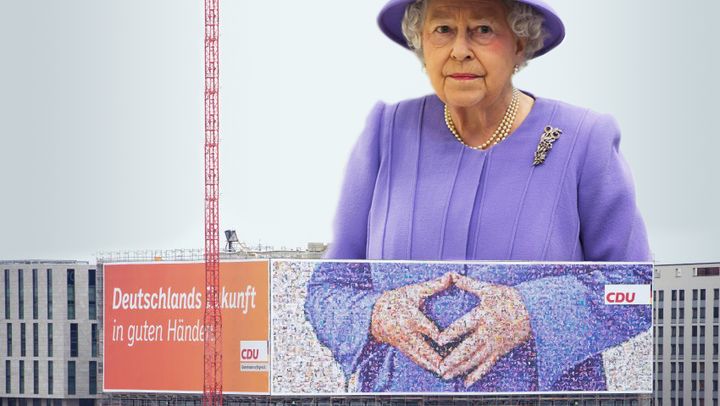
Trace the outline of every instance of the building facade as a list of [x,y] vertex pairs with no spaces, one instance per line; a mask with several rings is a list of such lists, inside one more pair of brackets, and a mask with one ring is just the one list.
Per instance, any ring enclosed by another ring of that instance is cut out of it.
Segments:
[[655,404],[660,405],[685,406],[718,406],[719,339],[720,331],[720,263],[708,263],[704,264],[682,264],[656,265],[653,286],[655,357]]
[[102,383],[101,346],[101,277],[96,267],[85,262],[69,261],[14,261],[0,263],[3,281],[3,298],[0,308],[3,324],[0,328],[0,352],[3,356],[0,365],[1,388],[3,406],[91,406],[101,397]]
[[[115,405],[200,405],[200,396],[174,394],[102,394],[102,261],[97,265],[74,261],[0,261],[3,291],[0,313],[4,325],[0,326],[0,379],[1,406],[90,406],[100,402]],[[720,263],[656,265],[653,283],[655,381],[654,404],[678,406],[699,405],[718,405],[718,379],[720,364]],[[578,396],[422,397],[414,396],[390,399],[383,397],[313,398],[253,398],[229,397],[226,403],[233,405],[288,404],[368,405],[523,404],[565,405],[584,404],[638,405],[647,404],[646,396],[600,395],[587,394]],[[303,257],[319,257],[323,247],[303,252]],[[267,253],[259,250],[248,257],[265,257]],[[241,257],[237,252],[224,255],[226,259]],[[171,260],[167,253],[161,260]]]

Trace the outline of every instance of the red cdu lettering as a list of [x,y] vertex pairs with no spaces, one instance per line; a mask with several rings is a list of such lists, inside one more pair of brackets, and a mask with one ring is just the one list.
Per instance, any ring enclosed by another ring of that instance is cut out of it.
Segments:
[[623,292],[609,292],[606,296],[606,301],[609,303],[634,303],[636,296],[636,292],[630,292],[627,293]]
[[257,359],[259,355],[259,350],[257,349],[243,349],[241,352],[241,359],[246,360]]

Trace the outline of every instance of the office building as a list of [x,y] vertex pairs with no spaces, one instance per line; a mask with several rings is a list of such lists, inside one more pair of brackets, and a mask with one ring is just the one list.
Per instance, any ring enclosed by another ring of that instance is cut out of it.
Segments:
[[718,406],[718,388],[720,317],[720,263],[707,263],[705,264],[673,264],[656,266],[653,283],[655,355],[655,404],[660,405],[685,406]]
[[3,279],[3,298],[0,308],[3,324],[0,328],[0,351],[3,355],[0,367],[2,402],[4,406],[93,406],[101,396],[101,308],[99,304],[102,282],[96,267],[85,262],[69,261],[0,261],[0,269]]

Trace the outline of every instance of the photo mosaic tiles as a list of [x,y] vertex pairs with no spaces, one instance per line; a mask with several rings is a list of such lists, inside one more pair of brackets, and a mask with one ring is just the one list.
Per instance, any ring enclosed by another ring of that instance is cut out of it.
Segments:
[[532,393],[597,392],[652,393],[652,320],[651,297],[652,265],[623,263],[467,263],[417,262],[272,260],[271,265],[272,370],[271,385],[272,394],[423,393]]

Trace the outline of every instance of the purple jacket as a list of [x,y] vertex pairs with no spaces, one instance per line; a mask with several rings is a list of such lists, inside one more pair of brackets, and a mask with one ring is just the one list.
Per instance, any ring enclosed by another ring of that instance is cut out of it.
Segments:
[[[479,260],[592,261],[649,261],[650,257],[645,228],[635,203],[634,188],[629,169],[618,149],[621,135],[612,117],[551,100],[538,98],[526,120],[508,139],[486,151],[470,150],[456,141],[443,122],[443,103],[433,95],[392,105],[377,104],[350,158],[335,221],[334,238],[326,257],[340,259]],[[306,314],[315,327],[337,329],[354,337],[338,341],[320,336],[349,374],[356,370],[366,355],[370,317],[374,302],[380,293],[363,274],[338,276],[318,269],[309,287]],[[559,389],[602,390],[604,386],[600,344],[590,351],[576,353],[571,349],[537,349],[533,341],[527,355],[546,350],[555,355],[572,354],[563,365],[552,367],[553,373],[533,364],[533,377],[525,390],[555,390]],[[572,334],[578,325],[558,326],[547,325],[547,310],[532,302],[531,293],[555,287],[576,295],[568,300],[586,301],[587,282],[570,280],[540,279],[517,286],[526,301],[536,342],[539,334]],[[532,166],[533,157],[544,128],[549,125],[563,131],[542,165]],[[372,373],[377,377],[361,383],[366,390],[379,389],[378,382],[391,380],[392,368],[387,365]],[[561,384],[570,370],[579,371],[587,385]],[[425,386],[432,389],[439,383],[429,377]],[[403,381],[387,387],[401,392]],[[593,307],[589,307],[582,317],[593,317]],[[602,314],[602,319],[613,320],[613,315]],[[583,346],[584,339],[569,340]],[[330,300],[334,305],[315,306]],[[638,332],[628,330],[625,339]]]

